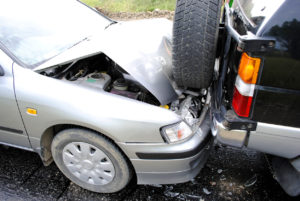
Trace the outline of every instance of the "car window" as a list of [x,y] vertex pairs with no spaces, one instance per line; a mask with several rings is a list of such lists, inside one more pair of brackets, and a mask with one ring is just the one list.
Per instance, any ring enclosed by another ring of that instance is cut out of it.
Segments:
[[0,39],[1,45],[5,47],[11,54],[27,67],[31,68],[42,63],[75,45],[90,35],[98,30],[104,29],[111,21],[95,12],[86,6],[74,0],[8,0],[0,0]]
[[280,6],[284,1],[285,0],[236,0],[238,1],[234,1],[235,6],[233,7],[238,6],[244,14],[248,21],[253,27],[260,26],[265,18],[271,16]]

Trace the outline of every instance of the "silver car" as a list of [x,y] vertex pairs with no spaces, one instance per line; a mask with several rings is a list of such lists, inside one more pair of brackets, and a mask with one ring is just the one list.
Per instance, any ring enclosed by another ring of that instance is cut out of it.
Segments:
[[83,188],[96,192],[109,193],[123,189],[134,176],[139,184],[164,184],[186,182],[196,176],[205,163],[213,140],[210,131],[210,94],[208,90],[192,91],[177,87],[172,75],[172,22],[164,19],[159,19],[125,22],[115,22],[76,0],[50,0],[46,1],[34,0],[20,1],[19,0],[1,1],[0,11],[0,143],[6,145],[32,151],[39,154],[44,164],[49,165],[53,160],[60,170],[72,181]]

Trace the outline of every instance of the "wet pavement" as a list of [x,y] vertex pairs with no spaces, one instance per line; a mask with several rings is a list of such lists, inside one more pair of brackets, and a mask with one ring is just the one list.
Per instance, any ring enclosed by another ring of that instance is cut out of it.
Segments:
[[243,149],[244,150],[215,146],[206,165],[195,179],[187,183],[174,185],[138,185],[130,184],[126,189],[118,193],[112,194],[99,194],[90,192],[78,187],[61,174],[54,163],[47,167],[43,166],[37,154],[16,149],[0,146],[0,201],[28,200],[43,200],[47,201],[54,200],[86,200],[90,201],[123,200],[129,201],[136,200],[186,200],[197,201],[248,200],[268,200],[277,201],[300,200],[300,197],[294,198],[290,197],[282,190],[277,182],[272,178],[265,155],[254,151]]

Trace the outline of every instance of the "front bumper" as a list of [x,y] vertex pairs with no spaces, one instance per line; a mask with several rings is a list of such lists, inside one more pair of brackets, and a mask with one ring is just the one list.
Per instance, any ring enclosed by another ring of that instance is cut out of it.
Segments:
[[197,175],[206,162],[213,143],[213,138],[210,132],[210,121],[209,114],[208,112],[205,118],[198,130],[191,138],[183,142],[171,144],[163,143],[119,143],[119,145],[125,152],[129,158],[135,170],[137,177],[137,184],[170,184],[187,182]]

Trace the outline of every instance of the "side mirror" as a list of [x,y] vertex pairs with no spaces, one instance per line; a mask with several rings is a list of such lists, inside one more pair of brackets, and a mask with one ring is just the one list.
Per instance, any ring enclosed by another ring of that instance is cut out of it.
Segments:
[[4,70],[0,64],[0,76],[4,76],[5,72],[4,74]]

